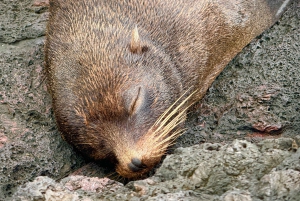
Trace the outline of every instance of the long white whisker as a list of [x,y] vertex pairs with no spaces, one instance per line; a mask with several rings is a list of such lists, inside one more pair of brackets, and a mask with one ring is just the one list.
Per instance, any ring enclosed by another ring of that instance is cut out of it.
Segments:
[[[190,101],[193,96],[198,91],[196,90],[187,96],[188,97],[182,98],[189,92],[191,88],[186,91],[158,118],[150,129],[146,136],[148,143],[150,140],[152,145],[151,150],[154,150],[151,154],[151,158],[161,157],[166,151],[169,146],[173,144],[178,137],[183,134],[186,129],[180,129],[182,128],[177,129],[176,127],[181,124],[185,121],[187,111],[194,102]],[[140,144],[141,148],[145,146],[145,150],[148,149],[146,145]],[[139,141],[143,142],[144,140]]]
[[[197,92],[195,91],[192,93],[187,97],[177,106],[173,110],[173,111],[166,116],[166,115],[164,112],[162,116],[166,118],[159,118],[160,120],[155,122],[154,126],[155,125],[156,127],[158,123],[159,124],[158,128],[155,129],[156,131],[161,129],[161,128],[165,126],[165,125],[171,118],[171,117],[175,115],[184,104],[186,104],[187,101]],[[172,106],[166,111],[170,111],[174,105],[173,103]],[[190,105],[183,110],[186,111],[189,107]],[[179,99],[174,103],[179,102],[177,101],[181,99],[179,97]],[[161,121],[162,119],[162,123]]]
[[[155,125],[157,125],[166,115],[181,99],[185,96],[188,91],[190,91],[191,87],[181,95],[168,109],[158,118],[154,124]],[[185,102],[184,100],[183,102]]]
[[[180,136],[186,129],[181,129],[176,131],[170,136],[169,136],[163,140],[161,141],[157,144],[154,146],[158,147],[166,143],[171,141],[171,142],[176,140],[176,138]],[[169,146],[169,143],[166,145]]]

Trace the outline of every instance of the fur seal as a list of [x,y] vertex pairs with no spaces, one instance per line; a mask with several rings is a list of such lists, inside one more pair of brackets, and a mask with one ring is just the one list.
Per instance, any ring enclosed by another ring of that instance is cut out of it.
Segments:
[[104,1],[96,0],[50,0],[50,15],[47,31],[45,50],[46,73],[49,91],[52,96],[53,107],[57,123],[64,139],[79,150],[95,160],[110,158],[116,165],[116,170],[122,177],[134,179],[140,177],[149,171],[158,163],[168,147],[182,132],[182,127],[188,107],[202,98],[208,88],[230,60],[255,37],[277,21],[291,0],[155,0],[151,1],[145,0]]

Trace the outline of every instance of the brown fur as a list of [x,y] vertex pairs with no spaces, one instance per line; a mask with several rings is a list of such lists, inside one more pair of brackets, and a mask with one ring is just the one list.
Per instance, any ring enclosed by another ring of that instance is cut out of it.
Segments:
[[[248,43],[277,20],[276,11],[283,2],[262,0],[245,1],[241,0],[152,0],[126,0],[122,1],[86,0],[50,0],[50,13],[45,50],[46,54],[46,67],[49,89],[53,99],[53,106],[57,122],[64,139],[95,160],[106,158],[115,158],[117,172],[126,178],[137,178],[152,169],[160,160],[166,149],[180,133],[180,125],[184,121],[187,108],[196,101],[202,98],[208,88],[229,61]],[[136,26],[139,33],[134,32]]]

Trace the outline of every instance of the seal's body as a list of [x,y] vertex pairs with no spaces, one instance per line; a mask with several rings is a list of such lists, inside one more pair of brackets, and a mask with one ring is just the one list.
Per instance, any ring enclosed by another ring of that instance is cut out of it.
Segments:
[[126,0],[122,1],[110,0],[50,0],[50,13],[45,50],[46,54],[46,71],[56,119],[64,139],[92,158],[97,159],[110,158],[115,161],[118,174],[128,178],[136,178],[147,172],[159,162],[166,149],[178,135],[188,107],[203,96],[208,88],[227,63],[253,39],[276,21],[290,0],[161,0]]

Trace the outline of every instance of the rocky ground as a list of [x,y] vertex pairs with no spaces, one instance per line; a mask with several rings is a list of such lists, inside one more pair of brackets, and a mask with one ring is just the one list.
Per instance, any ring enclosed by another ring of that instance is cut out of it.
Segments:
[[192,108],[186,125],[188,130],[178,141],[174,148],[179,147],[173,154],[168,156],[153,176],[145,180],[130,182],[126,185],[112,180],[99,178],[105,174],[99,165],[89,163],[61,139],[56,127],[51,108],[51,101],[46,89],[43,73],[43,44],[48,13],[46,0],[21,0],[17,1],[3,0],[0,5],[0,200],[38,200],[229,200],[300,200],[300,164],[299,160],[300,100],[300,50],[300,3],[296,0],[280,21],[256,39],[228,65],[211,87],[203,100]]
[[34,181],[20,187],[14,196],[14,200],[80,200],[84,201],[101,200],[149,200],[158,201],[162,200],[179,201],[177,200],[186,201],[194,200],[201,201],[260,201],[264,200],[269,201],[279,200],[298,201],[300,198],[300,163],[299,159],[300,155],[300,150],[297,146],[293,148],[293,144],[300,143],[300,139],[298,136],[297,141],[289,138],[282,138],[275,140],[266,140],[261,142],[256,145],[248,141],[236,140],[229,144],[223,145],[216,143],[206,143],[185,148],[178,148],[172,155],[168,155],[161,166],[156,172],[155,175],[144,180],[130,182],[125,187],[120,183],[104,178],[77,176],[70,176],[58,182],[56,182],[48,177],[37,177]]

